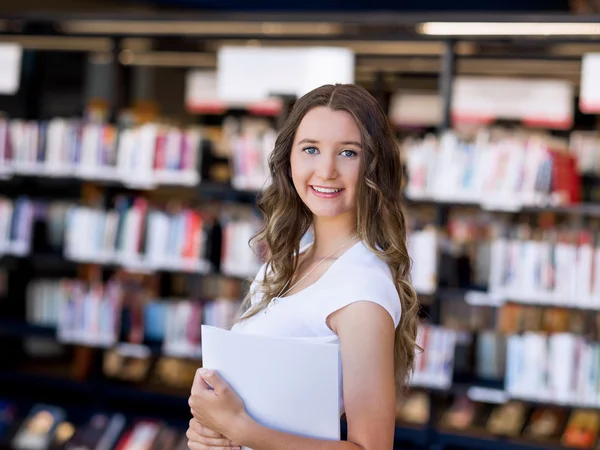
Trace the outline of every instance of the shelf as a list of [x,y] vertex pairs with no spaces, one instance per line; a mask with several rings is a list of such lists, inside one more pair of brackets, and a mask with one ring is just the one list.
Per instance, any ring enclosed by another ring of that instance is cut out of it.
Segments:
[[4,390],[10,390],[25,386],[34,386],[41,389],[50,391],[54,394],[72,394],[106,402],[114,402],[125,401],[137,404],[142,403],[146,405],[161,406],[179,408],[186,414],[188,410],[187,405],[188,397],[183,391],[170,388],[143,384],[130,383],[99,379],[81,381],[70,377],[66,370],[54,373],[47,372],[41,373],[34,373],[30,370],[15,370],[3,368],[0,371],[0,393]]
[[395,429],[394,438],[395,446],[399,446],[396,448],[402,448],[401,443],[410,443],[413,445],[425,447],[428,441],[428,430],[424,428],[413,427],[404,425],[397,425]]
[[61,341],[57,336],[56,327],[33,325],[22,321],[10,320],[0,318],[0,336],[5,335],[21,337],[41,337],[51,339],[62,345],[69,346],[73,345],[77,346],[95,348],[101,350],[117,349],[123,355],[137,358],[152,357],[172,357],[195,360],[200,360],[200,356],[181,353],[168,352],[163,351],[162,342],[151,342],[140,344],[134,344],[123,342],[119,342],[113,345],[106,346],[96,345],[90,345],[89,343],[73,341]]
[[0,254],[0,262],[14,264],[20,260],[26,259],[31,262],[33,269],[37,271],[72,272],[76,270],[77,266],[81,264],[98,265],[110,269],[116,269],[121,268],[136,273],[156,273],[160,272],[183,273],[201,275],[222,275],[212,269],[212,264],[206,259],[190,262],[183,260],[175,264],[161,266],[149,264],[142,261],[119,261],[112,259],[103,260],[99,259],[79,257],[75,256],[71,258],[65,256],[61,254],[34,254],[17,255],[4,255]]
[[210,182],[203,182],[198,185],[198,191],[201,196],[215,200],[236,201],[249,204],[254,204],[258,195],[258,191],[250,190],[238,190],[231,185],[226,183]]
[[175,173],[167,171],[156,171],[153,176],[137,180],[127,180],[116,170],[97,169],[89,170],[84,173],[74,173],[69,169],[59,172],[45,171],[43,167],[39,169],[32,169],[25,172],[15,172],[7,176],[0,178],[0,183],[9,188],[20,188],[29,192],[33,189],[47,188],[56,189],[61,189],[74,194],[79,194],[82,184],[89,183],[111,187],[120,187],[133,190],[152,190],[165,187],[193,188],[199,184],[199,175],[195,172],[187,172]]
[[47,326],[34,325],[27,323],[0,318],[0,335],[22,336],[39,337],[51,338],[56,339],[56,331],[55,327]]
[[559,446],[551,446],[541,443],[527,443],[506,438],[500,437],[482,437],[449,433],[437,431],[437,443],[444,448],[448,446],[459,449],[488,450],[566,450],[566,448]]
[[551,213],[564,215],[585,216],[595,218],[600,217],[600,203],[583,203],[570,205],[554,206],[549,205],[545,206],[526,206],[506,209],[490,207],[481,204],[477,202],[461,201],[449,201],[426,198],[411,198],[405,197],[406,204],[414,206],[438,206],[450,208],[475,208],[492,213],[519,214],[530,214]]

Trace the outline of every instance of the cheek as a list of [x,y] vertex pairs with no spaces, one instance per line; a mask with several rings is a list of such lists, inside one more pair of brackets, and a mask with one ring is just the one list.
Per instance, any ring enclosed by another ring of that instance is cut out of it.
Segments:
[[356,166],[348,167],[344,174],[344,177],[346,181],[346,185],[347,189],[351,190],[356,191],[359,178],[359,169],[358,165],[354,165]]
[[307,177],[310,176],[311,171],[306,162],[304,162],[298,158],[292,158],[290,162],[291,164],[291,168],[292,178],[295,185],[301,182],[305,182]]
[[297,192],[299,193],[301,192],[302,178],[301,171],[298,165],[293,162],[295,161],[291,161],[291,169],[290,167],[291,177],[292,183]]

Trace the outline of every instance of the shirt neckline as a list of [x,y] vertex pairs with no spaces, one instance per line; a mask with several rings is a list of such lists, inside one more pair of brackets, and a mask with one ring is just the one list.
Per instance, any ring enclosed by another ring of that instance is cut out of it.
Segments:
[[[273,300],[281,301],[291,299],[318,285],[332,270],[348,254],[356,248],[360,244],[362,244],[362,240],[359,240],[353,244],[333,262],[321,276],[315,281],[301,290],[293,294],[282,297],[275,297]],[[305,245],[299,252],[300,255],[306,251],[313,244],[312,242]]]

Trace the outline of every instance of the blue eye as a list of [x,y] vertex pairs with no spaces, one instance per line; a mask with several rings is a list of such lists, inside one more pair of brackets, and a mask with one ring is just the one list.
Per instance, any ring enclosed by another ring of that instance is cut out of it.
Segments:
[[307,147],[302,150],[308,154],[313,155],[317,153],[318,153],[318,149],[317,149],[314,147]]
[[352,157],[357,155],[357,152],[350,150],[344,150],[343,152],[342,150],[342,155],[346,156],[347,157]]

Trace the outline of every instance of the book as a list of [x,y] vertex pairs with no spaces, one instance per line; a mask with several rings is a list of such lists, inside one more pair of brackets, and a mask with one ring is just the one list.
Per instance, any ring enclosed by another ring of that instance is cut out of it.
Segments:
[[66,415],[65,411],[61,408],[56,406],[41,404],[35,404],[32,408],[12,439],[11,444],[15,450],[46,450],[52,443],[57,428],[61,422],[65,419]]
[[541,407],[534,410],[527,424],[523,434],[524,437],[537,441],[552,443],[559,443],[561,435],[565,425],[568,414],[566,409],[555,407]]
[[576,409],[572,412],[569,418],[561,440],[562,444],[573,448],[584,449],[589,449],[593,447],[597,440],[598,434],[598,430],[600,417],[597,411]]
[[527,408],[524,403],[516,401],[510,401],[504,404],[499,405],[493,409],[488,420],[486,428],[489,433],[496,435],[501,435],[515,437],[521,435],[526,419]]

